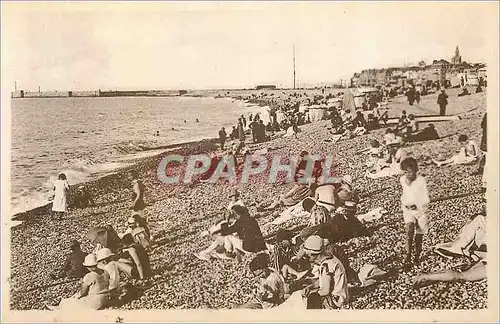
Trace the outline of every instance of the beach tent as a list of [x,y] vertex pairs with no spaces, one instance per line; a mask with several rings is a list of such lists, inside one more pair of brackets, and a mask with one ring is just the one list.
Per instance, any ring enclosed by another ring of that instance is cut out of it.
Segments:
[[319,121],[323,119],[326,114],[327,110],[327,107],[322,106],[318,105],[313,105],[315,106],[311,106],[309,112],[311,122]]
[[353,111],[357,108],[356,107],[354,99],[354,94],[352,90],[350,89],[344,93],[342,101],[342,106],[344,110],[349,110]]
[[356,109],[355,96],[356,90],[348,89],[349,90],[345,92],[343,96],[342,104],[342,108],[346,111],[346,110],[350,110],[350,112],[353,118],[357,117],[356,116]]

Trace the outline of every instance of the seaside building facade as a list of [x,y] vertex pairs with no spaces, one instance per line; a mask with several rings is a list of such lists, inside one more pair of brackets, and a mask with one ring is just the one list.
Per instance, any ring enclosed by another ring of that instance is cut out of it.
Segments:
[[457,87],[463,85],[477,85],[480,78],[486,80],[486,65],[481,63],[471,64],[463,61],[457,45],[455,52],[450,61],[443,59],[437,59],[428,65],[422,60],[416,66],[396,67],[377,69],[365,69],[360,72],[354,73],[350,83],[352,87],[368,86],[369,87],[406,87],[410,84],[417,85],[437,82],[438,81],[442,84],[448,84],[453,87]]

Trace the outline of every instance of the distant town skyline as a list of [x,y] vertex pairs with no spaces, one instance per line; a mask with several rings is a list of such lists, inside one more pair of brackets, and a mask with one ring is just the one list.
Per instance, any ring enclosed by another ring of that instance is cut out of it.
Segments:
[[16,80],[18,89],[30,91],[49,91],[113,89],[191,89],[252,88],[259,84],[274,84],[280,87],[293,87],[292,49],[295,44],[297,86],[336,83],[350,78],[354,73],[364,69],[403,66],[411,62],[416,64],[423,59],[428,65],[435,59],[451,59],[457,45],[464,62],[485,62],[489,41],[487,32],[491,26],[492,3],[267,3],[29,3],[14,3],[2,3],[2,73],[8,76],[2,83],[13,91]]

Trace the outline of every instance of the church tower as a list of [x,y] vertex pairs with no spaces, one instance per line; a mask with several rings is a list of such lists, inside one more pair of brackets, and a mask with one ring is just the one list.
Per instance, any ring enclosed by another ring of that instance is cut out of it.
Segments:
[[459,64],[463,61],[461,61],[461,57],[460,55],[458,46],[456,46],[455,53],[451,60],[451,63],[454,65]]

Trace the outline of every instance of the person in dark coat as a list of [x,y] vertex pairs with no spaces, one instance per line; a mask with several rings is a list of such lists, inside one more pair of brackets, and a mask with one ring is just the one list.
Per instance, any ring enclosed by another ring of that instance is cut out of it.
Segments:
[[406,138],[406,141],[410,142],[425,141],[434,140],[439,139],[439,135],[435,129],[435,128],[433,124],[429,124],[427,127],[418,132],[413,134]]
[[415,90],[412,86],[407,92],[406,95],[410,106],[412,106],[415,100]]
[[437,102],[440,108],[440,114],[441,116],[445,115],[446,111],[446,107],[448,103],[447,98],[448,100],[448,95],[446,94],[444,89],[442,89],[440,94],[438,96]]
[[223,126],[219,132],[219,140],[221,147],[222,152],[224,150],[224,146],[227,136],[227,134],[224,127]]
[[[225,222],[221,227],[215,240],[208,248],[195,255],[199,259],[208,261],[213,256],[218,258],[227,259],[240,259],[241,253],[247,253],[251,252],[255,253],[266,250],[267,247],[258,223],[249,213],[247,208],[240,205],[234,205],[231,209],[237,219],[233,225],[229,226]],[[224,252],[217,252],[222,250]]]
[[52,274],[51,276],[53,279],[66,277],[69,278],[82,278],[89,272],[83,265],[87,253],[81,251],[79,241],[73,240],[70,246],[71,253],[67,255],[63,268],[58,274]]

